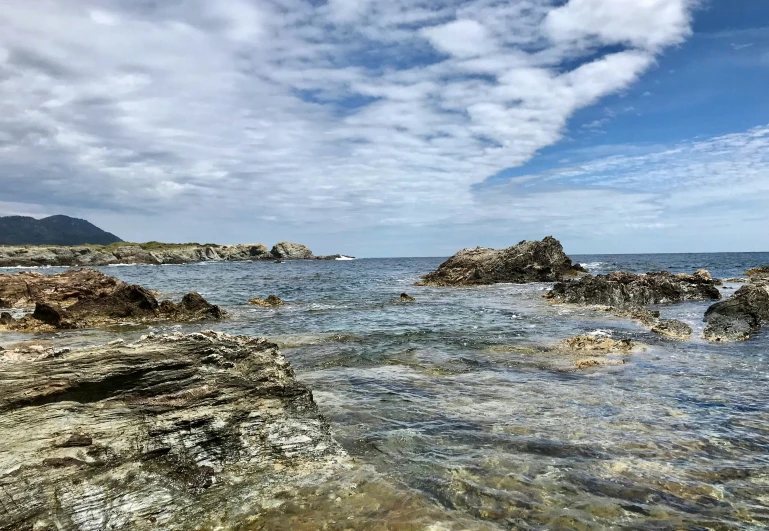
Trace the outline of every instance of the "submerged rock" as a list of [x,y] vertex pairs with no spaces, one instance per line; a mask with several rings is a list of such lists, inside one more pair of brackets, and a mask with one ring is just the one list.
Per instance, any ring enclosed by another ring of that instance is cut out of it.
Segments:
[[581,370],[599,367],[621,365],[625,364],[625,357],[642,346],[628,338],[616,339],[600,334],[588,334],[575,336],[562,341],[553,351],[560,356],[579,356],[571,362],[574,369]]
[[321,484],[348,463],[348,458],[332,438],[308,388],[295,380],[293,370],[274,344],[263,339],[206,332],[197,334],[151,337],[131,345],[113,344],[45,357],[39,348],[0,352],[0,423],[4,431],[0,441],[0,485],[5,501],[0,508],[0,526],[4,529],[65,529],[69,530],[235,528],[266,509],[280,506],[308,485]]
[[266,299],[258,298],[253,298],[248,301],[248,305],[254,305],[262,307],[273,307],[282,306],[285,304],[283,300],[278,297],[274,295],[269,295]]
[[551,236],[547,236],[541,241],[523,241],[516,245],[506,249],[498,250],[478,247],[474,249],[463,249],[439,266],[437,270],[422,277],[418,285],[435,286],[466,286],[502,283],[553,282],[561,279],[564,275],[575,274],[584,269],[574,265],[569,257],[564,253],[560,242]]
[[707,324],[704,333],[704,338],[709,341],[720,342],[744,341],[760,330],[762,323],[769,321],[769,282],[758,280],[742,286],[733,296],[726,300],[713,305],[705,312],[705,320]]
[[670,339],[681,341],[685,341],[689,339],[693,331],[689,325],[681,321],[673,319],[659,319],[651,328],[652,332],[662,335]]
[[52,275],[25,272],[12,275],[0,275],[0,292],[14,302],[8,306],[26,307],[34,303],[34,312],[19,319],[4,320],[0,322],[0,329],[23,331],[47,331],[59,329],[85,328],[117,324],[126,320],[145,323],[165,320],[180,321],[193,321],[225,318],[226,314],[219,306],[209,304],[199,293],[188,293],[178,305],[170,301],[158,302],[153,293],[138,285],[131,285],[95,270],[83,269]]
[[290,242],[280,242],[272,247],[271,253],[275,258],[282,259],[313,259],[313,254],[311,250],[304,245]]
[[622,309],[626,308],[641,307],[652,304],[675,303],[684,301],[707,300],[719,300],[721,295],[709,273],[703,269],[691,275],[662,272],[639,274],[624,272],[616,272],[605,275],[592,276],[588,275],[576,280],[555,283],[553,289],[544,296],[556,302],[579,304],[594,304],[607,305]]
[[415,298],[411,296],[404,292],[399,296],[398,301],[401,302],[415,302],[416,300]]

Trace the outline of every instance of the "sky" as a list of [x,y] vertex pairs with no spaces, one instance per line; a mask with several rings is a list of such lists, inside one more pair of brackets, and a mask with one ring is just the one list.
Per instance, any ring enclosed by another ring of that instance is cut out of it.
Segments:
[[447,256],[467,246],[503,247],[553,234],[570,253],[769,251],[769,0],[226,0],[4,0],[0,5],[0,215],[69,215],[84,218],[128,241],[188,241],[230,243],[297,241],[319,254],[343,253],[358,256]]

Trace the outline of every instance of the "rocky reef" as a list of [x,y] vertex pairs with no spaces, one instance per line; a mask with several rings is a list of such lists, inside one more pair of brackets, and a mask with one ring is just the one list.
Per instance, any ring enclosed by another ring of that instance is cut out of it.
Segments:
[[722,298],[715,282],[707,271],[699,270],[693,274],[672,274],[668,272],[656,272],[644,274],[637,274],[626,272],[615,272],[605,275],[587,275],[578,279],[556,283],[551,291],[546,294],[547,298],[555,302],[578,304],[594,304],[611,306],[617,308],[633,308],[656,304],[675,303],[684,301],[705,300],[716,300]]
[[156,242],[150,242],[144,244],[120,243],[104,246],[93,245],[83,246],[0,246],[0,267],[71,266],[101,266],[115,264],[145,264],[149,265],[193,263],[211,261],[240,261],[314,259],[320,260],[342,258],[342,255],[324,256],[315,256],[305,245],[283,242],[276,245],[270,250],[263,244],[210,245],[190,244],[167,244]]
[[37,272],[22,272],[14,274],[0,274],[0,306],[8,308],[34,308],[34,312],[15,319],[8,313],[4,313],[0,319],[0,330],[31,331],[51,331],[61,329],[87,328],[112,325],[124,322],[145,323],[161,321],[197,321],[210,319],[217,320],[226,317],[226,313],[218,306],[212,305],[196,292],[189,293],[177,304],[167,300],[159,302],[153,293],[139,285],[131,285],[96,270],[84,268],[48,276]]
[[761,329],[762,323],[769,321],[769,279],[755,274],[751,276],[751,282],[740,287],[732,297],[711,306],[705,314],[706,327],[704,331],[705,340],[716,342],[730,342],[746,340]]
[[764,279],[769,280],[769,266],[761,266],[759,267],[753,268],[747,271],[745,275],[751,278],[760,279]]
[[329,427],[319,413],[309,389],[295,379],[293,369],[275,346],[264,339],[205,332],[187,335],[150,336],[130,345],[117,340],[107,345],[72,351],[30,346],[0,352],[0,484],[0,529],[96,531],[106,529],[234,529],[254,521],[262,510],[273,510],[294,498],[303,487],[321,484],[350,460],[329,434]]
[[467,286],[503,283],[552,282],[560,280],[564,275],[573,275],[584,271],[580,266],[573,264],[571,259],[564,253],[561,243],[550,235],[539,241],[523,241],[514,246],[500,250],[479,247],[461,250],[439,266],[437,270],[422,277],[418,285],[429,286]]

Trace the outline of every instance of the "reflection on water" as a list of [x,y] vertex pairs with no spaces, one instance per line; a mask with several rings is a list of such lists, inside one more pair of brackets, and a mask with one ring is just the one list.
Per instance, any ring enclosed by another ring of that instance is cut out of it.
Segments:
[[[700,339],[706,303],[690,303],[660,308],[664,317],[682,319],[695,329],[691,342],[667,342],[633,322],[588,309],[550,305],[540,296],[548,286],[539,284],[447,289],[412,286],[419,275],[435,268],[441,259],[391,259],[336,262],[303,262],[108,268],[107,272],[177,299],[192,289],[229,309],[233,318],[215,327],[230,333],[268,336],[280,344],[331,423],[336,437],[363,466],[373,467],[381,478],[361,481],[346,490],[324,485],[247,524],[246,529],[758,529],[769,525],[769,333],[763,332],[747,343],[715,346]],[[769,263],[769,254],[717,255],[662,255],[577,257],[595,272],[612,269],[692,271],[703,266],[719,277],[737,277],[749,267]],[[646,344],[618,366],[575,372],[547,348],[570,336],[599,330]],[[55,335],[62,342],[75,346],[146,333],[146,328],[124,327],[107,331],[68,332]],[[275,309],[254,308],[244,304],[250,297],[278,294],[288,305]],[[203,325],[161,326],[155,331],[196,330]],[[404,290],[418,300],[408,304],[393,301]],[[30,336],[3,335],[3,344]]]

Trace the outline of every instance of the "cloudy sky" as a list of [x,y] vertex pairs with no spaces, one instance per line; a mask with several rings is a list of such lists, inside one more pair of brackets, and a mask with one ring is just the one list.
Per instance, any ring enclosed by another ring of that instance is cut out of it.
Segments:
[[504,246],[553,233],[572,252],[769,251],[769,2],[760,0],[256,0],[4,0],[0,4],[0,213],[40,216],[61,213],[85,218],[127,240],[244,242],[290,240],[306,243],[317,253],[341,252],[361,256],[443,256],[469,245]]

